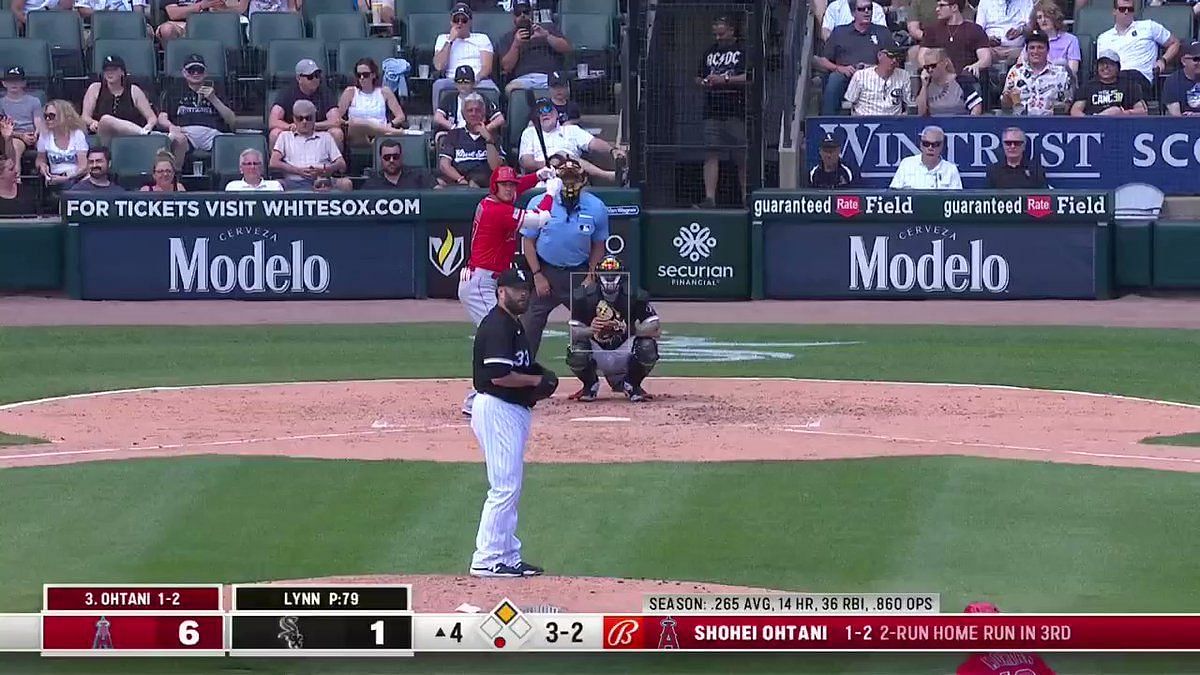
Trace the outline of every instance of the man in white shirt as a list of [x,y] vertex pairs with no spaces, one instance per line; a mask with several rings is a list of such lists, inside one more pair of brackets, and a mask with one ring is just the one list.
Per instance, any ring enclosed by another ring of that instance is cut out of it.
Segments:
[[924,190],[962,189],[961,179],[956,165],[941,157],[945,142],[945,135],[942,129],[936,126],[927,126],[922,131],[920,137],[920,153],[903,159],[899,164],[890,185],[891,189]]
[[877,52],[877,65],[872,68],[866,68],[856,71],[849,84],[845,96],[845,101],[851,105],[851,114],[857,116],[893,116],[903,114],[905,104],[909,98],[911,85],[908,72],[897,67],[907,50],[897,47],[888,47]]
[[975,21],[983,28],[989,39],[994,55],[994,62],[1014,60],[1024,45],[1027,26],[1033,7],[1033,0],[980,0]]
[[24,26],[27,19],[28,12],[35,11],[45,11],[62,10],[69,11],[73,9],[73,0],[12,0],[10,8],[16,19],[19,26]]
[[494,48],[490,39],[485,33],[472,33],[472,10],[467,3],[460,2],[455,4],[451,12],[451,23],[449,32],[439,35],[435,43],[435,53],[433,59],[433,70],[446,74],[434,82],[432,88],[432,100],[435,106],[441,101],[443,93],[454,88],[455,84],[451,76],[463,65],[470,66],[475,74],[476,88],[498,89],[492,79]]
[[230,181],[225,187],[225,191],[257,191],[282,192],[283,188],[280,182],[275,180],[267,180],[263,178],[264,159],[261,153],[257,150],[249,148],[242,151],[239,157],[239,165],[242,175],[242,179]]
[[74,8],[84,19],[91,18],[96,11],[135,11],[141,14],[146,14],[147,0],[75,0]]
[[346,161],[329,133],[315,130],[316,107],[311,101],[299,100],[293,105],[293,118],[297,127],[296,131],[284,131],[278,137],[274,146],[270,165],[273,170],[283,175],[285,188],[291,190],[326,190],[332,188],[346,192],[352,189],[351,181],[346,177],[334,178],[334,174],[346,171]]
[[[624,152],[575,124],[560,124],[557,110],[549,99],[542,98],[537,100],[535,106],[543,132],[547,152],[553,155],[562,154],[577,159],[586,173],[593,178],[600,178],[610,182],[617,182],[616,172],[604,170],[581,158],[585,152],[608,152],[616,159],[624,158]],[[542,153],[536,131],[531,125],[522,132],[518,153],[521,168],[528,173],[532,173],[546,166],[547,159]]]
[[[825,11],[821,23],[823,39],[827,40],[835,27],[854,23],[854,0],[835,0],[830,2]],[[883,9],[878,3],[872,2],[871,23],[887,28],[888,26],[887,19]]]
[[[1154,92],[1154,75],[1165,71],[1168,65],[1174,61],[1180,50],[1180,43],[1164,26],[1152,20],[1135,20],[1136,8],[1135,0],[1113,0],[1114,28],[1107,30],[1097,38],[1096,53],[1112,51],[1119,55],[1123,76],[1136,72],[1140,77],[1139,83],[1148,92]],[[1159,47],[1165,48],[1164,54],[1159,58]]]

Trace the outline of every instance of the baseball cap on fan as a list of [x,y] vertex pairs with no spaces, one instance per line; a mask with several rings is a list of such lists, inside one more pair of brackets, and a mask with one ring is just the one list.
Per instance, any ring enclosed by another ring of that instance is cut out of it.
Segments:
[[24,70],[21,66],[17,65],[9,68],[5,71],[3,78],[6,81],[24,80],[26,78]]
[[469,19],[472,17],[472,12],[469,4],[462,2],[458,2],[453,7],[451,13],[452,18],[461,15]]
[[1107,60],[1119,66],[1121,62],[1119,54],[1113,50],[1103,50],[1098,53],[1096,58],[1097,62]]
[[295,71],[297,76],[309,76],[321,70],[314,60],[310,59],[302,59],[296,63]]
[[1200,41],[1192,41],[1184,50],[1183,55],[1192,58],[1200,58]]
[[523,289],[528,290],[531,286],[531,274],[523,270],[515,268],[510,268],[501,273],[497,281],[497,286],[518,289]]
[[820,143],[820,148],[825,149],[840,149],[841,145],[833,133],[826,133]]
[[475,70],[469,65],[459,65],[455,72],[453,79],[455,83],[474,83],[476,80]]

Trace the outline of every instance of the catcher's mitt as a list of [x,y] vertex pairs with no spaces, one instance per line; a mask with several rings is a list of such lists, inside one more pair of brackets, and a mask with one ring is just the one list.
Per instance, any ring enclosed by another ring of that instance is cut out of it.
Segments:
[[559,384],[559,379],[555,373],[547,369],[543,369],[542,380],[535,386],[532,393],[532,400],[535,402],[548,398],[554,394]]

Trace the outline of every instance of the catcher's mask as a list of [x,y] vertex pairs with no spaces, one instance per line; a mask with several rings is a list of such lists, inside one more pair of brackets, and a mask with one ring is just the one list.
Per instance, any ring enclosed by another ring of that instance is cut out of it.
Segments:
[[566,206],[573,208],[578,204],[580,196],[587,180],[586,176],[579,162],[571,157],[562,162],[558,169],[558,176],[562,181],[561,197]]
[[613,302],[621,290],[621,286],[627,274],[621,262],[615,256],[606,256],[596,267],[601,292],[606,301]]

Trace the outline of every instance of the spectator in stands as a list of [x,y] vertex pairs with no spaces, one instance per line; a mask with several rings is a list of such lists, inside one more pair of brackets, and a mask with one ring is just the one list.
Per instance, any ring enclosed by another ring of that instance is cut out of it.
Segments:
[[969,115],[981,115],[983,111],[983,101],[977,89],[965,78],[960,82],[956,68],[942,49],[923,50],[921,57],[921,87],[916,97],[917,112],[920,116]]
[[[476,93],[474,70],[470,66],[462,65],[455,71],[454,81],[457,92],[445,92],[434,114],[434,128],[446,131],[466,125],[463,110],[466,99]],[[495,104],[486,97],[482,97],[484,101],[485,109],[484,117],[490,132],[497,133],[504,123],[504,117]]]
[[[904,15],[905,27],[914,41],[923,43],[924,35],[923,26],[930,26],[938,22],[938,9],[936,5],[939,0],[893,0],[892,8],[904,7]],[[964,18],[972,21],[976,18],[974,7],[968,3],[963,5],[961,12]]]
[[819,149],[820,163],[813,167],[807,175],[808,188],[833,190],[854,187],[857,182],[857,178],[853,171],[842,162],[840,151],[841,145],[832,133],[827,133],[822,140]]
[[177,179],[177,173],[174,165],[176,160],[169,152],[163,151],[157,155],[152,166],[151,183],[141,187],[140,191],[153,192],[186,192],[185,187]]
[[167,128],[172,144],[177,170],[181,168],[189,150],[211,151],[217,134],[228,132],[237,124],[235,114],[222,100],[223,88],[220,83],[206,78],[207,72],[205,61],[199,54],[191,54],[185,60],[183,68],[184,81],[174,81],[164,92],[158,125]]
[[5,151],[18,162],[18,171],[22,155],[26,150],[36,147],[39,136],[43,133],[42,122],[42,105],[38,98],[27,93],[24,69],[19,66],[14,66],[5,71],[3,82],[5,94],[0,100],[0,113],[12,123],[11,146],[6,146]]
[[987,188],[992,189],[1049,189],[1044,171],[1039,162],[1027,159],[1026,136],[1019,127],[1009,127],[1003,131],[1002,136],[1004,159],[988,167],[987,172]]
[[110,173],[111,154],[109,148],[104,146],[88,149],[86,156],[87,166],[87,174],[67,190],[71,192],[126,192],[125,188],[111,180]]
[[308,59],[302,59],[296,63],[296,84],[280,92],[271,108],[269,119],[268,147],[273,147],[280,133],[284,131],[297,131],[292,116],[292,110],[296,100],[310,100],[319,112],[315,130],[329,133],[340,148],[344,147],[343,116],[333,93],[323,80],[322,73],[315,61]]
[[71,103],[60,99],[48,101],[44,110],[46,132],[41,134],[37,142],[38,154],[36,164],[38,170],[44,177],[46,186],[61,186],[70,184],[88,171],[87,151],[88,147],[83,122]]
[[[617,161],[625,160],[624,152],[600,138],[594,136],[578,125],[560,125],[557,110],[548,99],[542,98],[535,102],[535,109],[542,127],[547,151],[552,155],[562,153],[578,160],[586,173],[594,179],[598,178],[611,182],[618,182],[616,172],[603,170],[591,163],[579,158],[586,152],[610,153]],[[520,167],[530,174],[546,166],[546,158],[542,153],[535,129],[530,125],[522,133],[518,151]]]
[[877,3],[871,1],[865,2],[859,2],[859,0],[832,0],[825,9],[821,23],[823,39],[828,40],[834,30],[838,27],[854,23],[861,11],[857,9],[858,5],[870,4],[870,10],[863,13],[867,21],[886,29],[888,25],[886,16],[882,7]]
[[205,11],[216,12],[223,12],[227,11],[240,12],[238,5],[228,6],[225,0],[177,0],[163,4],[163,9],[168,19],[157,27],[156,34],[160,42],[164,44],[170,40],[183,37],[186,33],[186,22],[188,17]]
[[[31,186],[20,182],[19,178],[18,161],[11,157],[7,156],[0,158],[0,216],[33,215],[37,213],[36,196]],[[7,140],[13,132],[11,120],[0,120],[0,135],[4,135]]]
[[84,19],[89,19],[98,11],[119,11],[136,12],[143,15],[147,14],[147,0],[75,0],[74,8]]
[[[476,75],[476,87],[497,89],[495,83],[490,79],[493,68],[494,48],[490,39],[485,33],[472,33],[472,11],[469,6],[460,2],[455,5],[451,12],[451,23],[449,32],[439,35],[435,43],[435,53],[433,59],[433,70],[453,75],[461,65],[470,65]],[[454,86],[452,79],[447,75],[435,81],[432,86],[432,101],[440,101],[443,93]]]
[[[238,13],[248,17],[259,12],[299,12],[300,0],[238,0],[237,9]],[[394,9],[385,6],[385,10],[391,9],[394,18]],[[385,21],[391,24],[391,18]]]
[[878,50],[876,66],[856,71],[850,81],[845,96],[845,101],[851,105],[851,114],[857,116],[893,116],[903,114],[905,103],[909,100],[911,84],[908,72],[898,67],[907,50],[897,47],[889,47]]
[[975,20],[988,36],[993,53],[993,62],[1011,61],[1016,59],[1024,44],[1030,16],[1033,10],[1033,0],[980,0]]
[[510,92],[516,89],[529,88],[541,89],[547,87],[549,74],[564,69],[564,55],[571,52],[572,45],[553,24],[544,24],[533,21],[531,5],[527,2],[516,2],[513,7],[514,28],[501,38],[498,47],[501,58],[501,70],[510,79],[505,90]]
[[949,189],[962,190],[962,184],[956,164],[942,158],[945,141],[944,131],[938,126],[927,126],[920,132],[920,153],[902,159],[890,184],[891,189],[923,190],[932,189],[944,190]]
[[241,179],[230,181],[225,187],[225,191],[246,191],[283,192],[283,186],[279,181],[265,179],[263,175],[264,165],[264,158],[258,150],[249,147],[239,154],[239,167],[242,175]]
[[73,10],[73,0],[12,0],[10,7],[18,24],[18,28],[23,28],[26,24],[28,13],[34,11],[51,11],[55,10],[68,11]]
[[824,43],[823,53],[814,57],[814,63],[828,73],[823,92],[821,115],[836,115],[840,113],[842,102],[851,79],[857,71],[862,70],[877,62],[879,49],[896,46],[890,31],[885,27],[872,23],[870,17],[872,8],[877,6],[870,0],[853,0],[854,19],[852,23],[836,27]]
[[991,66],[993,56],[988,36],[978,24],[963,18],[962,9],[967,0],[937,0],[936,8],[937,22],[923,26],[922,48],[944,48],[951,62],[962,68],[961,73],[966,73],[977,79]]
[[1101,51],[1097,57],[1095,77],[1079,89],[1070,112],[1071,116],[1113,115],[1144,115],[1148,113],[1140,78],[1120,77],[1121,60],[1115,51]]
[[426,170],[403,166],[403,147],[397,139],[386,139],[380,143],[379,154],[381,171],[367,178],[361,188],[365,190],[406,190],[435,189],[436,183]]
[[1163,102],[1169,115],[1176,116],[1200,116],[1200,41],[1190,43],[1181,59],[1182,67],[1167,78],[1163,88]]
[[293,118],[297,126],[297,131],[285,131],[280,134],[273,149],[270,167],[284,176],[283,183],[287,190],[311,190],[322,187],[321,183],[328,183],[338,190],[347,191],[353,189],[350,180],[343,177],[331,180],[334,174],[346,171],[345,159],[328,132],[316,131],[315,126],[316,108],[311,101],[299,100],[293,105]]
[[1072,92],[1071,75],[1067,68],[1049,61],[1049,40],[1047,35],[1039,30],[1029,32],[1026,43],[1027,62],[1015,64],[1008,72],[1002,95],[1002,104],[1015,114],[1036,116],[1053,115],[1057,106],[1070,101]]
[[453,129],[443,137],[438,157],[439,183],[444,186],[458,186],[482,188],[489,185],[492,170],[501,165],[503,158],[493,133],[484,123],[485,101],[478,93],[468,95],[463,104],[463,115],[466,126]]
[[340,97],[338,105],[342,117],[347,120],[347,142],[351,145],[370,144],[376,136],[396,135],[402,133],[406,123],[406,115],[394,93],[380,82],[379,66],[372,58],[359,58],[355,65],[356,84],[346,87]]
[[109,55],[103,60],[101,81],[92,83],[85,92],[82,108],[82,118],[89,131],[99,135],[103,144],[108,145],[113,137],[124,136],[144,135],[154,130],[158,124],[158,119],[148,98],[140,87],[128,81],[124,60],[118,55]]
[[549,99],[558,112],[560,124],[575,124],[581,117],[581,110],[577,103],[570,100],[569,80],[559,72],[551,72],[548,78],[549,92]]
[[[1072,75],[1074,81],[1078,80],[1079,67],[1081,59],[1081,50],[1078,38],[1066,29],[1064,13],[1055,0],[1043,0],[1034,7],[1029,23],[1048,36],[1049,50],[1048,61],[1066,67]],[[1024,62],[1027,57],[1023,51],[1020,61]]]
[[[1119,56],[1124,75],[1135,76],[1144,91],[1153,91],[1155,73],[1165,73],[1168,65],[1174,61],[1180,50],[1179,40],[1160,24],[1152,20],[1134,20],[1137,9],[1136,0],[1113,0],[1114,27],[1099,35],[1096,42],[1097,54],[1107,51],[1115,52]],[[1165,49],[1163,56],[1159,56],[1160,47]]]
[[705,198],[698,206],[704,208],[714,208],[719,176],[719,166],[723,154],[731,154],[737,166],[743,198],[746,187],[746,163],[745,152],[738,152],[747,146],[745,87],[748,81],[746,49],[737,38],[733,22],[723,15],[714,20],[712,27],[714,43],[707,51],[695,81],[706,91],[703,112],[705,145],[709,148],[703,167]]

